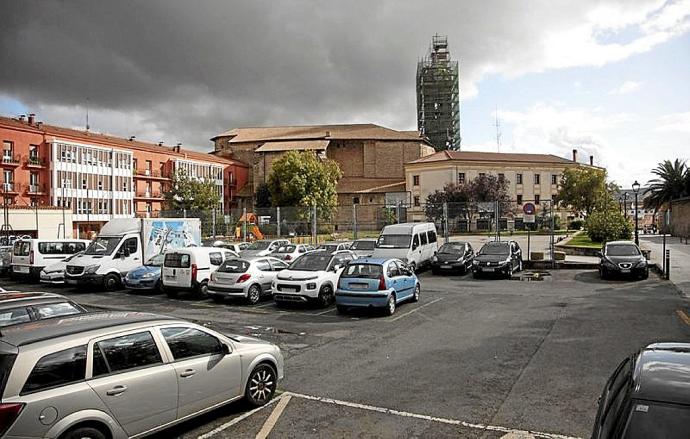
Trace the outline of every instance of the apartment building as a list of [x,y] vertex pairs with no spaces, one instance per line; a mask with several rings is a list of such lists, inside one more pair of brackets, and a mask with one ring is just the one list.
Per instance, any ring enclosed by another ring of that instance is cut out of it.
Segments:
[[84,236],[93,231],[98,231],[105,222],[112,218],[158,216],[164,208],[164,192],[168,190],[174,171],[183,170],[192,178],[209,179],[214,182],[221,197],[218,211],[225,212],[236,203],[236,192],[247,182],[248,168],[244,163],[199,152],[140,141],[44,124],[31,117],[12,118],[0,117],[0,138],[3,144],[1,166],[2,174],[2,206],[53,206],[71,211],[75,235]]

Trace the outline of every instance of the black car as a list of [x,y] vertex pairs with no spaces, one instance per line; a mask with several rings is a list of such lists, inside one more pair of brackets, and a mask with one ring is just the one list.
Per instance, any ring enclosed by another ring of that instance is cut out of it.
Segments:
[[472,265],[473,276],[476,278],[482,275],[495,275],[510,278],[515,271],[522,271],[522,252],[518,243],[512,240],[506,241],[498,241],[486,243],[474,257]]
[[88,312],[83,307],[63,296],[58,294],[37,292],[33,293],[27,292],[0,292],[0,327],[44,319],[54,317],[84,313]]
[[474,251],[470,243],[464,242],[449,242],[440,247],[436,255],[432,259],[431,266],[433,274],[438,274],[442,272],[459,272],[463,274],[471,268],[474,257]]
[[647,279],[649,275],[649,271],[648,262],[638,246],[634,242],[628,241],[613,241],[605,244],[600,255],[599,273],[602,280],[614,276],[625,276],[643,279]]
[[648,346],[637,353],[622,361],[607,382],[599,399],[599,405],[591,439],[647,439],[654,438],[677,439],[687,439],[690,435],[690,343],[656,343]]

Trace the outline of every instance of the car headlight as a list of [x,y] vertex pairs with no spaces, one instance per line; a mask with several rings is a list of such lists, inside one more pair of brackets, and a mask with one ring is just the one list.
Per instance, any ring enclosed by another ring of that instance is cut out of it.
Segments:
[[155,274],[152,272],[147,272],[141,276],[143,280],[144,279],[149,279],[155,277]]
[[472,265],[476,265],[475,266],[480,264],[481,263],[477,260],[473,260],[472,263]]
[[306,287],[308,290],[312,290],[316,289],[316,283],[308,283],[306,286]]
[[642,268],[646,266],[647,265],[647,261],[644,259],[642,260],[641,260],[637,263],[637,267],[642,267]]
[[84,274],[93,274],[97,272],[100,267],[100,265],[90,265],[84,268]]

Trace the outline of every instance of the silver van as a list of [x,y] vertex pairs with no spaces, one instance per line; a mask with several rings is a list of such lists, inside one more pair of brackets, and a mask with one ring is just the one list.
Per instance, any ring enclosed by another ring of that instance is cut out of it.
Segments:
[[65,439],[121,439],[148,435],[242,398],[251,405],[260,406],[270,401],[283,374],[283,359],[278,347],[262,340],[239,336],[225,336],[209,329],[183,320],[153,314],[132,312],[105,312],[50,319],[3,328],[0,343],[0,436],[9,439],[47,437]]

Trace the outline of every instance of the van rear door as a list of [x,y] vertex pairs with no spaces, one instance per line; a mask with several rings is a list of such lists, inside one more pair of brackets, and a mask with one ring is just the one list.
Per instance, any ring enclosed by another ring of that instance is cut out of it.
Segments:
[[33,241],[25,240],[19,240],[14,243],[12,255],[12,271],[15,273],[26,274],[30,274],[30,256],[32,244]]
[[183,288],[191,288],[192,284],[192,278],[191,257],[189,253],[170,252],[165,254],[164,264],[162,271],[162,281],[164,286]]

